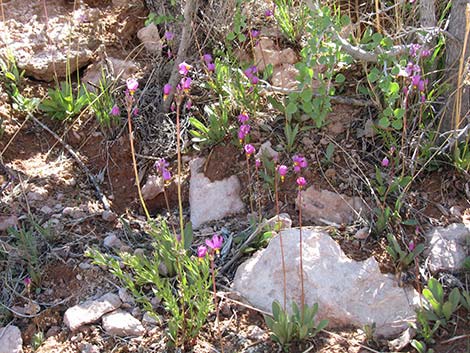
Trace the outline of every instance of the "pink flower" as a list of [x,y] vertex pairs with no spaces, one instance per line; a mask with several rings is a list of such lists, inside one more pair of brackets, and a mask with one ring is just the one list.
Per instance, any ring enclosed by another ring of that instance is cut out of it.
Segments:
[[190,77],[186,77],[182,79],[181,84],[183,91],[188,92],[190,88],[192,80]]
[[273,11],[269,9],[267,9],[264,14],[265,14],[266,17],[270,17],[273,16]]
[[220,252],[219,251],[221,248],[223,243],[223,239],[222,236],[215,234],[214,234],[211,240],[207,239],[205,242],[207,246],[216,252]]
[[304,157],[300,155],[295,155],[293,156],[294,166],[294,170],[297,174],[298,173],[300,172],[302,168],[306,168],[308,165],[307,161],[306,161],[305,157]]
[[207,253],[207,247],[203,245],[202,245],[197,248],[197,254],[198,258],[202,260],[206,255]]
[[193,67],[185,62],[181,62],[183,63],[179,64],[179,73],[182,75],[187,75],[189,71],[189,70]]
[[431,53],[429,49],[423,49],[421,53],[421,57],[424,58],[425,58],[431,55]]
[[415,244],[413,240],[412,239],[408,245],[408,250],[411,252],[413,252],[415,248]]
[[410,46],[410,55],[414,57],[418,55],[420,48],[421,50],[421,45],[416,43],[415,43]]
[[207,65],[208,64],[210,63],[214,60],[213,59],[212,57],[211,54],[204,54],[203,57],[203,59]]
[[278,166],[277,170],[280,176],[281,180],[281,182],[283,182],[288,171],[288,167],[284,165],[279,165],[281,166]]
[[245,112],[241,113],[238,117],[238,121],[242,124],[243,124],[249,120],[249,116],[248,113]]
[[170,32],[171,31],[166,31],[164,35],[165,39],[168,41],[170,41],[174,39],[174,33]]
[[136,107],[135,107],[132,112],[134,116],[137,116],[139,112],[139,109]]
[[381,162],[381,165],[384,167],[388,167],[389,165],[389,159],[386,157],[385,156]]
[[251,128],[250,125],[244,124],[245,125],[241,125],[238,132],[238,137],[241,143],[249,133]]
[[164,85],[163,90],[164,96],[163,94],[163,98],[165,101],[168,97],[172,89],[172,85],[168,83]]
[[192,101],[190,100],[188,100],[186,104],[186,109],[189,109],[187,110],[191,109],[192,105]]
[[307,183],[305,178],[303,177],[298,177],[296,181],[296,182],[299,187],[299,189],[303,189],[301,188],[307,184],[305,183]]
[[113,116],[120,116],[120,110],[118,106],[116,105],[114,105],[111,110],[110,114]]
[[256,152],[256,151],[253,145],[249,144],[246,144],[244,147],[245,152],[247,156],[248,157],[249,157]]
[[255,166],[256,168],[260,168],[262,163],[260,159],[256,159],[255,162]]
[[163,158],[159,160],[154,165],[158,172],[161,174],[164,181],[169,181],[171,178],[171,174],[168,170],[167,168],[169,165],[169,163]]
[[137,80],[133,78],[129,78],[126,82],[127,88],[129,92],[130,95],[133,95],[138,88],[139,85]]
[[256,30],[254,30],[254,29],[250,31],[250,35],[254,38],[258,37],[260,33],[260,31]]
[[252,84],[255,85],[259,83],[259,78],[257,76],[253,76],[250,81],[251,81]]
[[30,287],[32,283],[32,281],[30,277],[28,276],[24,278],[24,283],[26,287]]
[[215,64],[213,63],[208,63],[207,66],[208,71],[210,72],[214,72],[215,70]]

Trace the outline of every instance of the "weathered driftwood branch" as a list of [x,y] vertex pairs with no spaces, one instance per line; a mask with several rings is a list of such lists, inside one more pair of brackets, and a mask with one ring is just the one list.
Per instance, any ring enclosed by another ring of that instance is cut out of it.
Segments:
[[170,107],[174,97],[175,89],[177,85],[179,80],[178,65],[186,59],[188,50],[190,46],[191,42],[192,28],[193,28],[192,23],[194,15],[196,12],[198,4],[198,0],[187,0],[184,9],[184,21],[182,25],[182,34],[180,43],[176,57],[173,69],[169,80],[169,84],[173,87],[169,95],[163,104],[163,110],[166,114],[170,109]]

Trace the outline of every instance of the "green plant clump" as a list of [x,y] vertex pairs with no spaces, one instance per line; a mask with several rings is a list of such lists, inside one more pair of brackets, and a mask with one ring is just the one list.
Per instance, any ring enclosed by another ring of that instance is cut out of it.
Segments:
[[[157,225],[151,222],[151,230],[150,234],[154,240],[153,245],[154,251],[152,256],[138,255],[133,255],[126,253],[119,254],[120,260],[112,256],[103,254],[95,249],[87,250],[87,256],[91,257],[96,264],[108,267],[111,273],[120,279],[123,284],[150,315],[158,318],[151,303],[149,296],[153,295],[161,299],[161,304],[168,314],[168,335],[175,346],[188,346],[192,340],[196,338],[207,319],[208,315],[213,308],[211,289],[211,279],[209,262],[208,258],[199,259],[192,255],[169,229],[164,221]],[[191,243],[187,242],[187,249]],[[160,270],[164,267],[165,271]]]

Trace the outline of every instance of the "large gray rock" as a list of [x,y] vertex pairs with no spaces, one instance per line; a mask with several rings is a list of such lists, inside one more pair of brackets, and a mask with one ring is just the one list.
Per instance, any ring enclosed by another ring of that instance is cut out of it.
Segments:
[[190,162],[191,175],[190,184],[189,197],[192,227],[196,229],[206,222],[221,219],[229,215],[238,213],[244,210],[244,205],[239,195],[241,186],[239,180],[235,175],[225,179],[212,182],[200,170],[204,163],[204,159],[198,158]]
[[22,353],[23,351],[22,346],[23,342],[22,340],[21,333],[18,327],[11,325],[1,328],[0,329],[0,353]]
[[129,313],[121,310],[117,310],[103,316],[103,327],[108,334],[119,336],[138,336],[143,334],[145,330],[140,321],[135,318]]
[[453,271],[460,270],[463,266],[465,258],[470,255],[470,231],[464,224],[458,223],[454,223],[444,228],[442,227],[438,227],[431,230],[426,236],[428,238],[429,246],[428,254],[429,256],[429,268],[431,272],[448,271]]
[[67,309],[64,315],[64,322],[68,328],[73,332],[83,325],[95,322],[100,319],[103,315],[120,307],[122,303],[119,297],[112,293],[107,293],[98,299],[93,301],[88,301]]
[[302,214],[305,219],[323,223],[348,224],[354,221],[359,215],[365,211],[365,206],[359,197],[350,197],[332,192],[327,190],[318,190],[313,186],[311,186],[302,193],[301,208],[302,206]]
[[[378,335],[393,336],[408,328],[408,322],[415,320],[414,305],[419,305],[419,294],[413,289],[400,288],[392,276],[382,274],[375,259],[371,258],[361,262],[357,262],[347,257],[336,242],[325,232],[317,228],[303,228],[303,253],[305,300],[308,305],[319,304],[318,319],[328,319],[330,328],[352,325],[362,327],[366,324],[376,323]],[[234,289],[252,305],[270,313],[273,300],[283,303],[283,281],[279,235],[271,240],[267,248],[258,252],[238,268],[234,281]],[[290,229],[282,232],[283,245],[285,257],[287,281],[287,303],[300,302],[299,249],[299,229]]]

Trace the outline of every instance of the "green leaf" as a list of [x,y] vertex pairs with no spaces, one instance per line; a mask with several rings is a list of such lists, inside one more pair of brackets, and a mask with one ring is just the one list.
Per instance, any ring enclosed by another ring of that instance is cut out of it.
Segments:
[[291,102],[289,102],[286,108],[286,112],[288,115],[292,115],[298,111],[297,105],[295,103]]
[[340,73],[336,75],[335,80],[336,83],[340,84],[345,82],[346,78],[343,74]]
[[384,116],[384,117],[381,118],[378,122],[378,126],[382,128],[388,128],[390,126],[390,122],[388,118]]
[[397,120],[393,120],[392,125],[392,127],[396,130],[401,130],[403,127],[403,121],[400,119],[395,119]]
[[193,241],[193,235],[192,222],[188,222],[185,227],[184,230],[184,247],[187,251],[191,246]]

